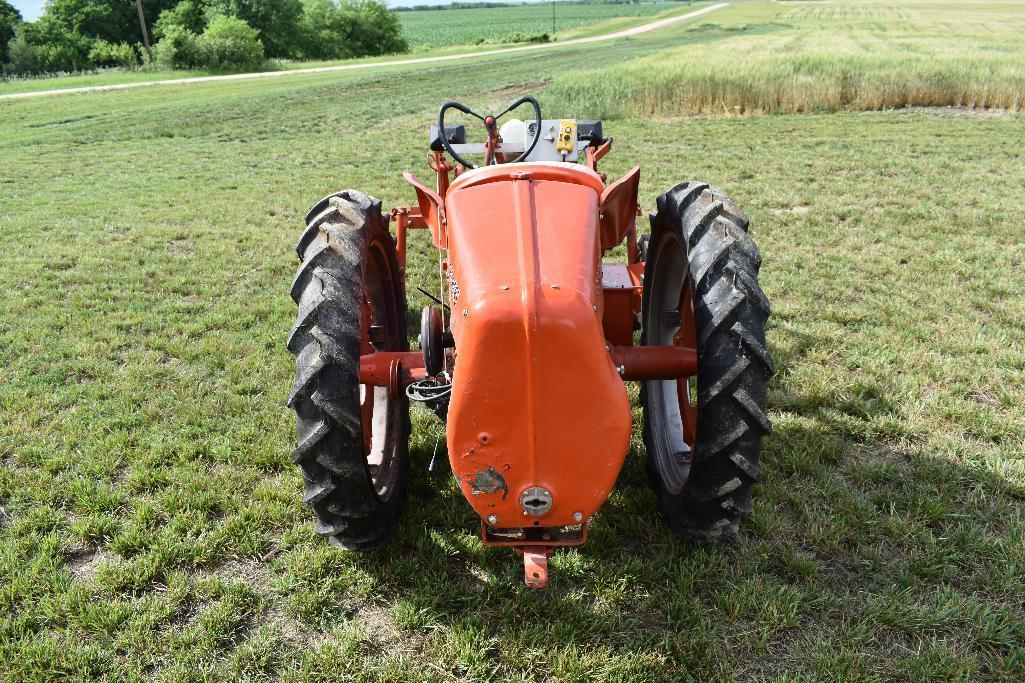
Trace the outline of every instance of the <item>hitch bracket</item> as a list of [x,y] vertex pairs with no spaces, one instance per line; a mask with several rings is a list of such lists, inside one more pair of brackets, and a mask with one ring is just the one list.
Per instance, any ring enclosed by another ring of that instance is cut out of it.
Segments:
[[525,546],[522,550],[524,562],[524,569],[525,585],[532,588],[542,588],[547,587],[549,578],[548,573],[548,556],[552,551],[549,547],[539,546]]

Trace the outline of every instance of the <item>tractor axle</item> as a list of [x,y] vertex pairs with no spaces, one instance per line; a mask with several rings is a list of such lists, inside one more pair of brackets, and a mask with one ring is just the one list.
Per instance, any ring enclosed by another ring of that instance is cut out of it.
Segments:
[[624,380],[665,380],[685,378],[697,374],[697,349],[665,345],[657,346],[622,346],[610,345],[609,352],[611,359]]
[[[610,358],[624,380],[660,380],[677,379],[695,375],[697,371],[697,349],[672,346],[646,346],[634,347],[609,345]],[[396,396],[412,383],[427,378],[423,354],[418,351],[395,352],[380,351],[360,356],[359,380],[361,384],[386,387]]]
[[419,352],[392,352],[380,351],[360,356],[359,379],[360,383],[365,385],[387,387],[391,397],[401,396],[406,387],[415,382],[426,378],[423,353]]

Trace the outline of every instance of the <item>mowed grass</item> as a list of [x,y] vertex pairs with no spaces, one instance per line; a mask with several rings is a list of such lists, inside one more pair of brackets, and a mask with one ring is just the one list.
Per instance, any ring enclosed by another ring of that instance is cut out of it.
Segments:
[[[490,49],[506,47],[551,30],[551,5],[547,4],[548,15],[538,14],[540,5],[532,5],[533,9],[526,11],[526,5],[479,9],[403,12],[400,16],[413,27],[416,37],[410,41],[411,49],[406,53],[342,60],[302,61],[270,60],[261,71],[287,71],[344,65],[402,60],[480,51],[484,47]],[[635,4],[583,5],[567,3],[557,10],[557,32],[551,46],[558,49],[557,41],[569,40],[615,32],[655,20],[692,11],[707,6],[707,2],[658,0]],[[221,73],[198,70],[161,70],[149,66],[139,69],[108,68],[98,72],[0,80],[0,96],[19,93],[222,75]],[[542,27],[537,24],[538,16],[548,16]],[[433,15],[427,18],[407,18],[411,15]],[[485,11],[493,13],[485,16],[476,14]]]
[[[613,177],[640,163],[644,206],[677,181],[698,177],[723,187],[747,210],[764,258],[762,282],[775,310],[767,337],[778,369],[768,400],[775,430],[767,439],[753,516],[734,545],[704,548],[681,544],[660,521],[644,473],[639,432],[613,495],[594,521],[587,546],[555,555],[550,590],[523,588],[521,563],[511,551],[482,547],[476,520],[444,465],[427,472],[441,426],[423,411],[414,415],[412,491],[395,541],[367,556],[335,551],[314,535],[298,472],[289,461],[295,430],[286,402],[293,362],[282,344],[296,312],[288,294],[304,209],[331,190],[357,186],[393,204],[413,201],[399,172],[410,168],[425,177],[425,136],[439,99],[456,96],[479,108],[505,103],[529,84],[590,63],[593,48],[460,65],[176,87],[0,104],[0,677],[9,680],[321,680],[438,681],[1022,680],[1025,676],[1025,519],[1025,357],[1021,186],[1025,117],[941,111],[762,117],[627,118],[607,123],[617,143],[604,168]],[[603,58],[622,62],[692,37],[680,28],[602,47]],[[433,287],[434,254],[424,234],[411,245],[410,309],[426,303],[414,286]],[[553,116],[593,112],[563,108],[544,90],[540,98]]]
[[[552,32],[551,3],[488,8],[399,12],[403,30],[410,44],[411,52],[348,60],[292,61],[273,60],[264,65],[263,71],[285,71],[357,63],[366,63],[449,54],[480,49],[481,44],[511,44],[525,41],[530,37]],[[566,40],[622,30],[662,17],[693,10],[706,4],[692,1],[658,0],[629,4],[588,4],[558,3],[554,40]],[[164,70],[149,67],[142,69],[109,68],[98,72],[0,80],[0,95],[15,93],[209,76],[221,73],[198,70]]]
[[555,101],[581,105],[601,115],[673,115],[693,113],[789,113],[849,110],[876,110],[914,106],[956,106],[1025,110],[1025,4],[1012,0],[904,0],[836,0],[832,2],[758,2],[737,4],[689,26],[693,38],[686,44],[623,63],[559,75],[551,91]]
[[[553,8],[551,2],[535,2],[498,7],[415,11],[398,12],[405,37],[414,49],[466,44],[516,42],[527,37],[553,33]],[[555,33],[624,18],[646,18],[687,6],[694,3],[660,0],[634,3],[602,4],[578,4],[570,2],[556,2],[554,16]]]

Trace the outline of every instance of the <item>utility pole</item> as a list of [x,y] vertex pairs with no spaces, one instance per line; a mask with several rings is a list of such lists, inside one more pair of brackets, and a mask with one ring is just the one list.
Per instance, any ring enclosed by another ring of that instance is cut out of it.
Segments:
[[149,62],[152,63],[153,59],[152,49],[150,45],[148,33],[145,21],[141,0],[137,0],[135,2],[142,34],[144,46]]
[[556,0],[552,0],[552,40],[556,39],[555,38],[556,26],[556,8],[555,4]]

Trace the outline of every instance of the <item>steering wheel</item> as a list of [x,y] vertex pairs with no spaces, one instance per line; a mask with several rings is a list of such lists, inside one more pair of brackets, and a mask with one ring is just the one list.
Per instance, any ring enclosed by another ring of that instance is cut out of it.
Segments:
[[484,125],[488,134],[488,141],[485,147],[485,166],[495,162],[495,147],[498,138],[497,129],[498,119],[526,103],[532,104],[535,116],[534,135],[526,149],[510,163],[520,162],[526,159],[533,150],[541,136],[542,121],[540,105],[533,96],[524,96],[513,102],[499,114],[482,116],[460,103],[452,100],[443,103],[439,112],[439,128],[442,145],[454,161],[469,169],[477,168],[474,164],[467,161],[454,151],[445,132],[445,115],[448,110],[455,109],[479,119]]

